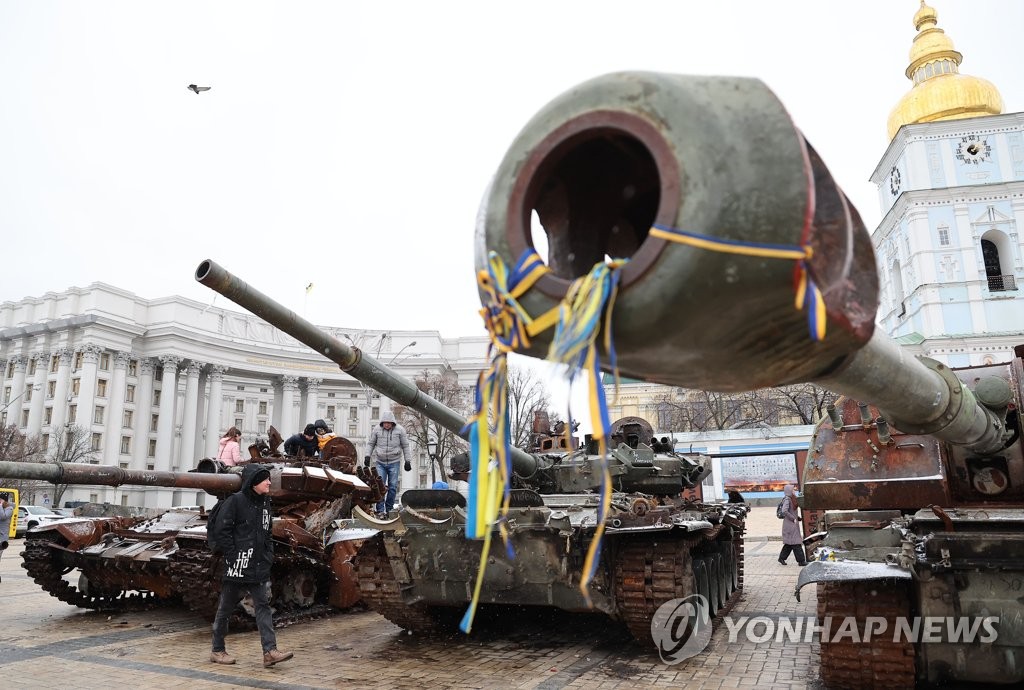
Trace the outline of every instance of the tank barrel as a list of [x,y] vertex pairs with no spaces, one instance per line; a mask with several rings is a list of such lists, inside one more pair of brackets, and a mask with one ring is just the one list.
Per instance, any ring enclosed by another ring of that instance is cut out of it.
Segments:
[[70,463],[46,463],[0,462],[0,478],[21,479],[44,481],[57,484],[118,486],[127,485],[172,487],[204,490],[213,495],[235,492],[241,487],[240,475],[232,473],[170,472],[143,470],[128,470],[112,466]]
[[[195,273],[196,280],[338,364],[342,371],[395,401],[419,412],[450,431],[465,438],[466,419],[450,408],[419,390],[413,383],[361,351],[322,331],[313,324],[271,299],[210,259],[201,262]],[[514,448],[512,459],[516,472],[528,476],[536,471],[539,462],[534,456]]]

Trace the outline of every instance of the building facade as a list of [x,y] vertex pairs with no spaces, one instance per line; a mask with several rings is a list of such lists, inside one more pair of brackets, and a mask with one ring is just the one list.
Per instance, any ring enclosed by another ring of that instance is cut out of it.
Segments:
[[[330,361],[254,316],[217,308],[178,297],[148,300],[107,284],[95,283],[88,287],[0,304],[0,423],[16,425],[25,435],[38,435],[44,449],[53,448],[55,438],[73,424],[87,429],[97,463],[140,470],[185,471],[193,469],[200,458],[216,456],[219,439],[231,425],[243,431],[243,447],[262,438],[272,425],[286,438],[314,420],[324,418],[338,434],[351,439],[362,457],[369,431],[391,402],[346,374]],[[455,372],[460,384],[472,385],[485,362],[487,337],[446,339],[433,331],[363,331],[325,327],[326,331],[413,379],[425,372]],[[151,507],[207,504],[205,492],[146,487],[96,488],[70,488],[62,500],[86,500]],[[425,449],[413,448],[417,464],[402,480],[405,488],[424,485],[430,468]]]

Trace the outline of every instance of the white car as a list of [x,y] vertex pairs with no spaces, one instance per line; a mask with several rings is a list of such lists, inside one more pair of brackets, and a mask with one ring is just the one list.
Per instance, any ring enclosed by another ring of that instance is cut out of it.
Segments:
[[64,519],[64,517],[48,508],[41,506],[23,505],[18,507],[18,511],[16,531],[16,536],[21,537],[29,530],[42,524],[57,520]]

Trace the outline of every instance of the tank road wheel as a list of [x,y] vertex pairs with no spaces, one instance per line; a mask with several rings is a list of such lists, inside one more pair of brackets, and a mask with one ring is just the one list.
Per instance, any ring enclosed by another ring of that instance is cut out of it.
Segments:
[[396,580],[392,566],[384,545],[383,536],[379,535],[365,541],[354,558],[360,592],[364,601],[374,610],[393,623],[405,629],[420,632],[448,631],[458,623],[459,610],[453,607],[429,606],[421,602],[406,604],[402,595],[400,583]]
[[818,584],[818,620],[819,626],[827,615],[832,617],[833,636],[838,629],[836,620],[846,616],[856,617],[859,638],[863,640],[865,633],[865,619],[870,616],[881,617],[887,621],[886,634],[873,637],[866,643],[854,643],[848,635],[835,642],[827,641],[823,632],[821,646],[821,678],[828,688],[914,687],[915,678],[915,651],[913,645],[905,640],[893,642],[896,617],[911,615],[911,595],[907,583],[876,580],[864,582],[831,582]]
[[[696,593],[704,597],[709,603],[709,607],[711,602],[710,589],[710,581],[708,568],[706,559],[702,557],[693,560],[693,568],[695,587]],[[713,608],[711,612],[713,616]]]
[[704,559],[708,566],[709,590],[710,594],[709,599],[709,606],[711,615],[716,615],[724,605],[725,596],[724,592],[721,588],[722,580],[722,558],[720,554],[714,552],[707,555]]
[[665,602],[677,598],[685,598],[694,592],[693,567],[688,540],[667,538],[659,541],[650,539],[622,543],[615,558],[614,579],[616,609],[618,616],[626,625],[632,634],[642,645],[654,644],[651,634],[651,622],[657,609]]

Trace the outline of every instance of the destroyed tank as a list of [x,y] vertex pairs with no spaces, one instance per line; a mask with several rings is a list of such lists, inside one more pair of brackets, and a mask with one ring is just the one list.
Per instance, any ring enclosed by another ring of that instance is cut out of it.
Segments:
[[[652,617],[664,602],[696,594],[704,596],[709,617],[722,612],[737,599],[742,584],[743,532],[747,506],[740,504],[706,504],[686,500],[679,495],[706,476],[711,466],[707,456],[652,451],[650,435],[632,434],[630,443],[621,442],[608,453],[613,489],[599,568],[590,588],[588,603],[579,588],[584,558],[595,532],[601,476],[600,461],[592,442],[582,449],[556,448],[550,453],[529,453],[513,448],[511,460],[515,474],[507,526],[514,559],[498,546],[492,549],[484,572],[480,604],[543,606],[572,611],[597,610],[626,625],[637,639],[650,643]],[[465,539],[465,498],[454,490],[405,490],[399,509],[383,519],[357,506],[352,526],[361,535],[371,528],[374,535],[360,547],[355,560],[363,602],[403,628],[420,631],[449,628],[456,623],[470,601],[480,559],[482,541]],[[197,268],[196,279],[337,363],[348,374],[459,435],[467,427],[465,419],[371,357],[324,332],[235,277],[209,259]]]
[[[140,486],[168,486],[202,490],[221,499],[240,489],[242,466],[252,462],[262,462],[271,472],[271,497],[274,511],[273,534],[275,550],[272,572],[275,623],[280,625],[318,617],[352,606],[360,600],[351,560],[361,542],[356,538],[333,537],[335,519],[349,517],[353,505],[372,504],[382,496],[382,484],[376,475],[355,465],[355,448],[347,439],[336,437],[325,446],[323,461],[283,456],[275,450],[281,438],[271,426],[269,443],[250,446],[251,460],[230,468],[215,460],[203,460],[190,472],[133,471],[114,467],[61,463],[0,463],[0,476],[40,480],[73,485]],[[105,610],[125,610],[182,602],[212,622],[215,615],[224,560],[207,547],[206,510],[173,509],[148,517],[68,518],[35,528],[26,534],[23,565],[30,577],[48,593],[74,606]],[[252,611],[240,606],[234,621],[235,628],[253,626]]]

